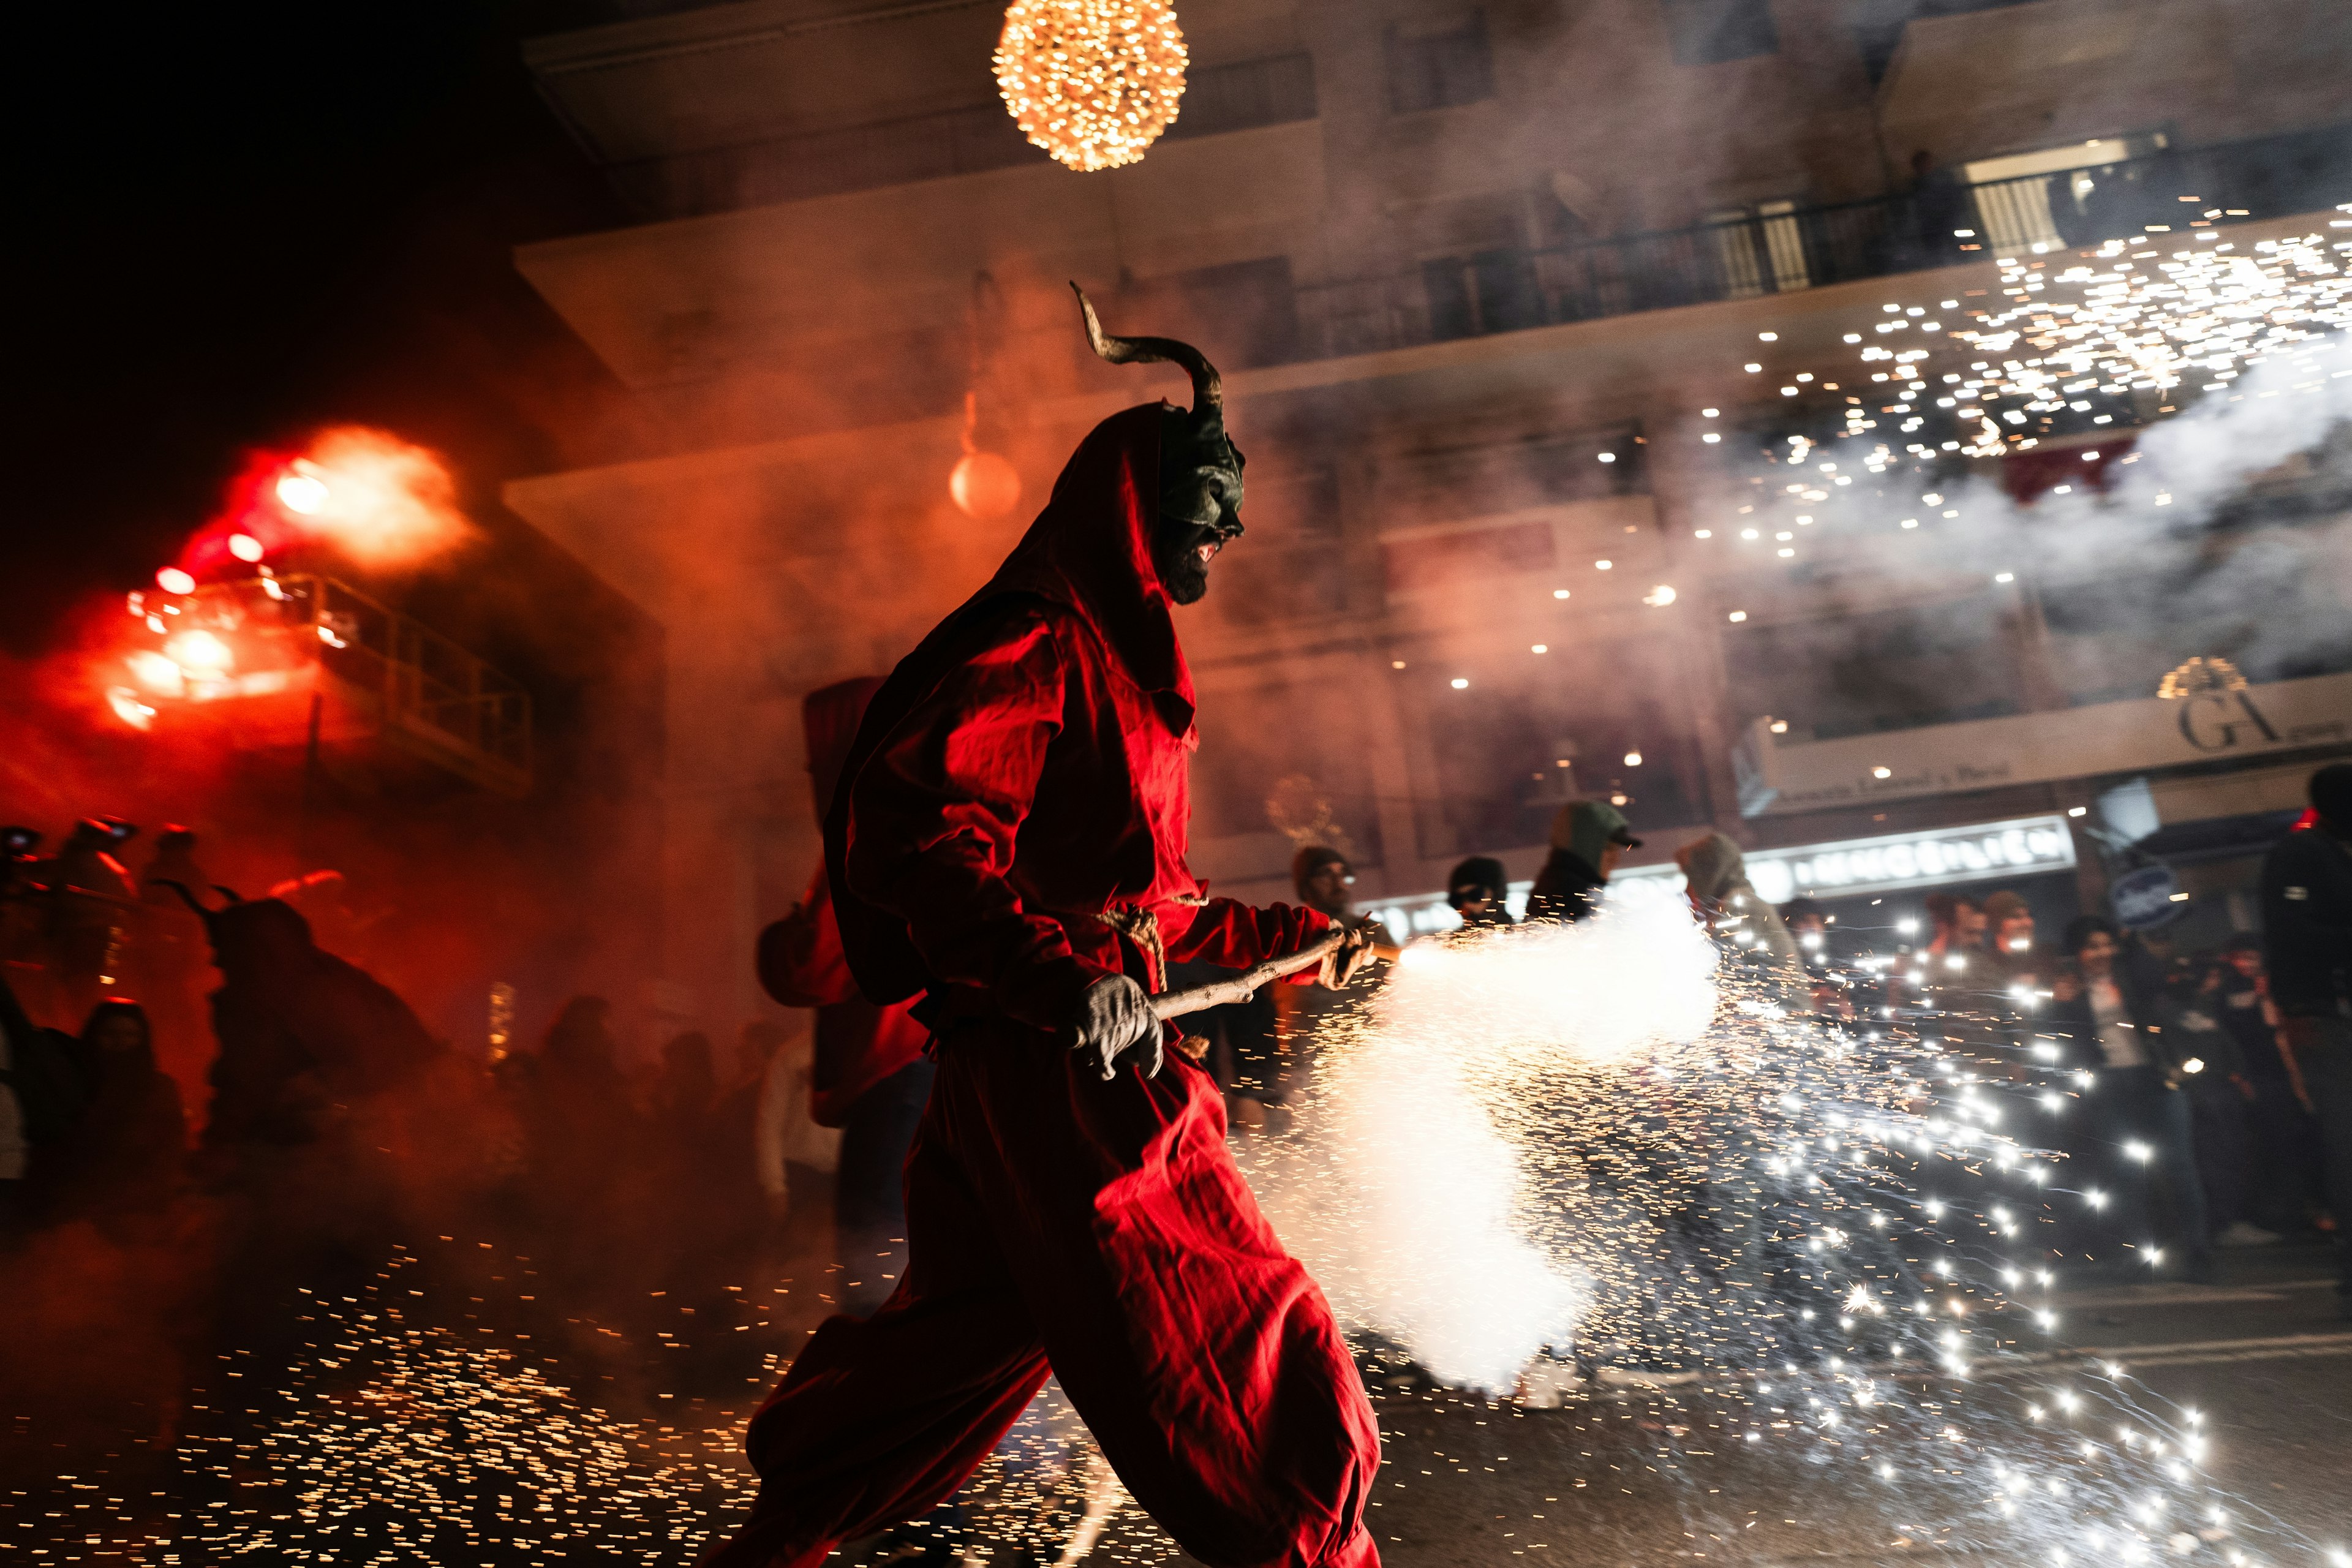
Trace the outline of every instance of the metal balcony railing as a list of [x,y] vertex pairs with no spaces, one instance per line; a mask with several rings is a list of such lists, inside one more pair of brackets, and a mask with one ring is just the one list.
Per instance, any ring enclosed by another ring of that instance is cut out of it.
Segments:
[[2352,198],[2352,123],[1974,185],[1936,174],[1906,194],[1817,207],[1774,202],[1741,217],[1557,248],[1497,249],[1428,261],[1412,271],[1297,289],[1298,342],[1307,359],[1360,353],[1685,305],[1751,298],[2041,250],[2083,247],[2157,229],[2179,234],[2209,208],[2223,209],[2216,223],[2239,223],[2325,209]]
[[460,645],[329,577],[285,578],[289,605],[310,601],[311,620],[320,632],[322,668],[379,701],[385,729],[404,731],[411,741],[446,753],[439,759],[488,786],[516,794],[527,791],[531,763],[531,717],[529,692]]
[[174,626],[204,629],[225,640],[233,658],[233,672],[208,679],[190,677],[185,696],[202,703],[287,691],[304,666],[315,664],[370,732],[498,793],[519,796],[529,792],[532,767],[530,698],[522,687],[461,646],[332,578],[307,574],[265,575],[205,584],[181,601]]

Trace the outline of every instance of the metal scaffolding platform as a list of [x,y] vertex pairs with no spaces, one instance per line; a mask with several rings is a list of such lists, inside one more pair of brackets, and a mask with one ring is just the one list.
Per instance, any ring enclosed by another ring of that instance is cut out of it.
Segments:
[[254,750],[374,742],[510,798],[528,795],[532,777],[530,698],[520,685],[457,643],[331,577],[265,574],[252,578],[204,584],[184,595],[143,595],[131,606],[163,641],[159,650],[135,652],[129,662],[145,700],[177,721],[201,716],[223,723],[232,744]]

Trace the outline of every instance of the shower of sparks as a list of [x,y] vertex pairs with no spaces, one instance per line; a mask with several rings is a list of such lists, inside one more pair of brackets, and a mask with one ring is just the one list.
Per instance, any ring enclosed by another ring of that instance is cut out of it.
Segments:
[[[2071,1106],[2078,1086],[2021,1068],[1986,1018],[1937,1002],[1892,1007],[1874,1023],[1832,1025],[1790,1009],[1804,984],[1760,959],[1737,915],[1722,931],[1724,967],[1692,963],[1693,924],[1678,905],[1613,903],[1580,925],[1475,933],[1409,952],[1386,989],[1318,1030],[1314,1076],[1288,1131],[1248,1146],[1250,1167],[1286,1241],[1318,1274],[1351,1331],[1372,1344],[1371,1381],[1392,1390],[1461,1381],[1527,1405],[1637,1398],[1660,1437],[1652,1458],[1688,1477],[1722,1469],[1725,1450],[1816,1467],[1804,1485],[1885,1494],[1907,1541],[1985,1551],[1998,1561],[2300,1563],[2309,1545],[2206,1481],[2207,1439],[2191,1415],[2164,1415],[2123,1367],[2078,1363],[2056,1339],[2045,1237],[2084,1205],[2063,1162],[2034,1145],[2046,1093]],[[1682,1521],[1696,1528],[1716,1504],[1694,1495]]]
[[[1819,552],[1824,536],[1922,535],[1985,522],[1998,498],[1958,493],[1974,459],[2032,452],[2051,443],[2113,434],[2120,446],[2207,400],[2231,403],[2316,398],[2352,405],[2352,367],[2342,335],[2352,316],[2352,216],[2329,219],[2325,229],[2241,243],[2210,224],[2227,213],[2196,208],[2180,232],[2076,253],[1999,258],[1997,285],[1953,299],[1888,302],[1855,318],[1843,336],[1853,357],[1799,374],[1805,398],[1763,454],[1769,472],[1752,476],[1736,510],[1699,536],[1727,547],[1776,542],[1780,557],[1797,561]],[[2146,506],[2171,506],[2176,497],[2150,483]],[[2265,371],[2259,389],[2240,383],[2256,369]]]
[[[742,1458],[743,1429],[760,1394],[717,1398],[667,1393],[636,1395],[659,1413],[630,1416],[593,1400],[571,1381],[659,1384],[625,1370],[637,1352],[699,1349],[678,1330],[639,1339],[586,1319],[565,1320],[571,1334],[553,1334],[530,1293],[485,1298],[480,1277],[458,1286],[433,1257],[399,1249],[370,1287],[342,1298],[306,1297],[302,1352],[268,1389],[244,1380],[268,1375],[257,1358],[224,1355],[223,1384],[197,1404],[171,1462],[170,1489],[88,1473],[59,1477],[58,1495],[80,1513],[69,1536],[51,1536],[40,1563],[127,1561],[172,1568],[244,1561],[276,1563],[467,1564],[551,1568],[580,1563],[689,1564],[746,1518],[758,1482]],[[929,1527],[964,1560],[1053,1563],[1076,1544],[1092,1562],[1160,1568],[1176,1549],[1117,1485],[1058,1385],[1051,1382],[959,1496],[960,1518]],[[750,1384],[763,1392],[784,1359],[770,1353]],[[601,1342],[602,1354],[585,1354],[564,1340]]]
[[[2129,1367],[2068,1353],[2049,1302],[2061,1279],[2034,1235],[2090,1199],[2033,1134],[2077,1099],[2073,1079],[2020,1068],[1957,973],[1871,1021],[1832,1026],[1796,1013],[1736,910],[1717,945],[1667,901],[1610,907],[1591,922],[1452,939],[1411,949],[1385,989],[1329,1020],[1292,1131],[1243,1146],[1284,1238],[1322,1275],[1381,1403],[1385,1461],[1369,1520],[1385,1550],[1391,1507],[1428,1493],[1449,1519],[1482,1476],[1538,1463],[1548,1499],[1506,1534],[1513,1551],[1551,1551],[1557,1531],[1641,1553],[1688,1535],[1722,1561],[1791,1560],[1821,1545],[1796,1516],[1841,1499],[1896,1551],[1940,1547],[2004,1563],[2300,1565],[2324,1560],[2307,1542],[2209,1483],[2206,1425],[2137,1385]],[[643,1308],[627,1331],[571,1310],[527,1258],[449,1239],[394,1257],[362,1289],[305,1300],[300,1347],[281,1371],[234,1355],[199,1394],[166,1475],[68,1474],[34,1501],[48,1563],[685,1565],[743,1515],[755,1486],[740,1458],[743,1420],[829,1298],[829,1280],[764,1282]],[[951,1549],[969,1560],[1171,1568],[1176,1546],[1109,1482],[1070,1408],[1051,1387],[963,1494]],[[1654,1479],[1621,1515],[1579,1506],[1619,1500],[1620,1466]],[[1875,963],[1832,970],[1832,984],[1878,984]]]

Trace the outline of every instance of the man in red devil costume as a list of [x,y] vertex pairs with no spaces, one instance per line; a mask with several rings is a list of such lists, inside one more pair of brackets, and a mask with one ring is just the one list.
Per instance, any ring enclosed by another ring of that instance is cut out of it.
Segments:
[[[827,858],[846,959],[868,998],[886,1004],[921,991],[939,1068],[905,1175],[910,1262],[893,1297],[869,1319],[833,1318],[819,1330],[751,1425],[747,1447],[763,1482],[752,1520],[708,1568],[814,1568],[835,1545],[920,1514],[951,1496],[1053,1373],[1129,1490],[1191,1555],[1213,1568],[1376,1568],[1377,1552],[1360,1519],[1379,1462],[1375,1419],[1327,1301],[1265,1222],[1225,1146],[1222,1095],[1206,1072],[1164,1055],[1149,996],[1178,959],[1242,967],[1307,946],[1329,923],[1316,911],[1207,899],[1184,863],[1195,697],[1170,612],[1205,592],[1209,562],[1240,531],[1241,461],[1224,435],[1217,373],[1196,350],[1172,340],[1106,338],[1080,296],[1090,341],[1106,360],[1172,360],[1192,374],[1194,407],[1138,406],[1104,421],[1073,455],[1044,510],[992,580],[899,665],[869,706],[827,816]],[[1339,984],[1366,950],[1351,945],[1326,963],[1324,982]]]

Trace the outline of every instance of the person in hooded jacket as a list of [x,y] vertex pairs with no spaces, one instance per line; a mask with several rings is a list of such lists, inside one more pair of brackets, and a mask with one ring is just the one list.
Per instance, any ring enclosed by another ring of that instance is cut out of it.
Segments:
[[138,831],[134,826],[115,816],[97,816],[79,822],[55,858],[36,868],[34,877],[47,890],[47,939],[53,1005],[49,1016],[68,1019],[85,1016],[117,978],[130,956],[131,913],[137,903],[129,874],[113,852]]
[[1550,829],[1551,850],[1531,889],[1528,909],[1528,919],[1572,922],[1590,914],[1625,848],[1639,848],[1643,841],[1631,833],[1628,821],[1617,808],[1599,800],[1572,801],[1557,814]]
[[[750,1521],[705,1562],[727,1568],[814,1568],[840,1542],[921,1514],[949,1498],[1053,1375],[1056,1376],[1131,1495],[1208,1568],[1370,1568],[1378,1553],[1361,1517],[1380,1464],[1377,1423],[1323,1294],[1274,1237],[1232,1159],[1216,1082],[1177,1052],[1150,1004],[1170,963],[1199,959],[1238,969],[1311,945],[1328,924],[1320,913],[1210,898],[1184,864],[1195,699],[1171,614],[1206,591],[1209,563],[1239,531],[1240,460],[1223,434],[1217,373],[1195,349],[1169,340],[1107,338],[1080,297],[1090,340],[1107,360],[1171,359],[1192,374],[1193,408],[1141,405],[1106,419],[1073,454],[1045,508],[992,580],[902,661],[870,703],[826,816],[827,869],[845,956],[864,994],[883,1005],[919,993],[938,1069],[906,1169],[908,1267],[890,1299],[868,1318],[833,1318],[818,1330],[751,1426],[746,1445],[762,1484]],[[1350,942],[1326,957],[1323,979],[1341,984],[1369,949]]]
[[1686,891],[1695,912],[1712,933],[1726,939],[1786,980],[1793,982],[1802,975],[1798,948],[1774,907],[1758,894],[1747,877],[1743,853],[1735,842],[1721,833],[1708,833],[1678,847],[1674,858],[1685,877]]
[[209,999],[218,1052],[209,1074],[212,1097],[201,1143],[216,1163],[252,1152],[347,1142],[342,1131],[355,1110],[421,1078],[442,1050],[401,997],[365,972],[315,945],[305,918],[280,899],[238,900],[209,911],[185,891],[181,894],[204,919],[222,982]]

